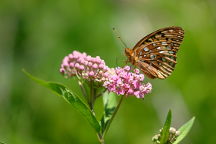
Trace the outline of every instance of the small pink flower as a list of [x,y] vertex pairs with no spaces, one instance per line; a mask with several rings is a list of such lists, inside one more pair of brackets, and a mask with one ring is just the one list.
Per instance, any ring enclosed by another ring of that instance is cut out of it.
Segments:
[[140,70],[136,68],[135,70],[134,68],[134,73],[135,73],[139,74],[140,72]]
[[95,69],[99,68],[98,67],[97,63],[96,65],[95,63],[92,67]]
[[108,66],[106,66],[105,62],[98,56],[95,58],[90,56],[85,53],[81,53],[77,51],[73,51],[73,52],[64,58],[61,65],[60,72],[64,75],[68,77],[76,76],[77,75],[85,79],[90,80],[100,81],[101,82],[106,80],[108,75],[103,75],[109,70]]
[[144,84],[143,83],[144,79],[144,75],[139,73],[139,71],[138,70],[134,70],[134,72],[130,72],[130,67],[128,66],[126,66],[123,68],[117,67],[119,68],[114,69],[114,74],[113,72],[109,74],[109,71],[107,72],[109,76],[107,76],[108,80],[104,82],[104,87],[106,87],[110,92],[114,92],[118,94],[119,95],[123,95],[127,96],[132,95],[136,96],[138,98],[144,98],[145,94],[147,94],[151,92],[152,86],[150,83]]
[[144,79],[144,75],[140,73],[141,72],[137,69],[131,70],[130,66],[126,66],[122,68],[118,67],[114,69],[115,68],[109,68],[105,63],[99,56],[95,57],[90,56],[85,53],[81,53],[77,51],[73,51],[73,52],[64,58],[61,65],[60,70],[60,72],[64,75],[68,77],[78,76],[84,79],[91,80],[103,83],[103,85],[108,91],[117,93],[119,95],[123,95],[127,96],[132,95],[136,96],[138,98],[144,98],[145,94],[147,94],[151,92],[152,87],[151,83],[143,84]]
[[87,74],[90,76],[94,76],[94,72],[92,71]]

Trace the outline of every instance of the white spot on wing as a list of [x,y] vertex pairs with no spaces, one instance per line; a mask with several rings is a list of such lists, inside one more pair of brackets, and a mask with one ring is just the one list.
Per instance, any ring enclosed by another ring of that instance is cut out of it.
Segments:
[[142,50],[147,51],[148,51],[150,50],[146,47]]

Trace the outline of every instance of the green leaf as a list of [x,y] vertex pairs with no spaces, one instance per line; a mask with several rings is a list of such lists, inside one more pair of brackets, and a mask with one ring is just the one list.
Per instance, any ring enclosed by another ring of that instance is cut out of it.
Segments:
[[102,132],[106,129],[107,125],[113,114],[117,105],[116,95],[114,93],[110,93],[106,92],[106,94],[105,92],[103,96],[104,110],[104,114],[101,120],[101,122]]
[[117,101],[115,93],[109,92],[111,93],[106,92],[103,96],[103,101],[105,109],[109,109],[115,107],[116,107],[117,103]]
[[181,140],[185,139],[184,138],[188,133],[193,125],[195,118],[194,116],[192,119],[191,119],[186,123],[182,126],[181,127],[178,131],[180,131],[180,135],[178,136],[176,140],[173,144],[178,144]]
[[48,88],[49,89],[56,94],[60,96],[61,96],[77,110],[85,117],[93,128],[98,132],[100,131],[100,127],[99,123],[94,115],[86,104],[77,96],[70,90],[68,88],[61,84],[54,82],[50,82],[43,80],[40,79],[33,76],[29,73],[24,70],[23,71],[28,77],[36,82],[41,85]]
[[163,127],[162,134],[161,132],[160,144],[166,144],[168,140],[169,136],[169,131],[171,124],[172,116],[171,111],[170,109],[167,115],[167,117],[165,123]]

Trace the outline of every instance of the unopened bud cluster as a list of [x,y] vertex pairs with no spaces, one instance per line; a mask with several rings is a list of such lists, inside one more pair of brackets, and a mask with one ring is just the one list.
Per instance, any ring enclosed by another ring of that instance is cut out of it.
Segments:
[[76,75],[88,80],[102,81],[102,78],[104,78],[104,73],[109,69],[108,66],[106,66],[105,62],[99,56],[95,57],[92,57],[88,55],[85,53],[81,53],[77,51],[73,51],[73,52],[64,58],[62,63],[61,65],[60,72],[64,75],[68,77],[76,76]]
[[[172,127],[170,127],[169,132],[169,137],[167,143],[170,144],[174,143],[179,135],[180,133],[181,132]],[[153,135],[152,141],[156,144],[160,144],[160,140],[162,132],[162,129],[160,129],[160,133],[155,135],[154,137]]]

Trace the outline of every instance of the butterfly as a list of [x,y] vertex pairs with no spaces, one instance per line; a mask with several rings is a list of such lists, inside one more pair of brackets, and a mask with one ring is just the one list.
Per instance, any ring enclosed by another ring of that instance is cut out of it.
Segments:
[[168,27],[160,29],[151,33],[143,38],[135,45],[133,49],[127,48],[125,48],[125,54],[127,57],[129,62],[133,65],[137,67],[146,75],[150,78],[154,79],[155,78],[164,79],[171,75],[174,69],[177,62],[176,61],[176,57],[177,59],[176,53],[178,52],[180,44],[182,43],[184,36],[184,31],[181,27],[171,26],[172,27]]

